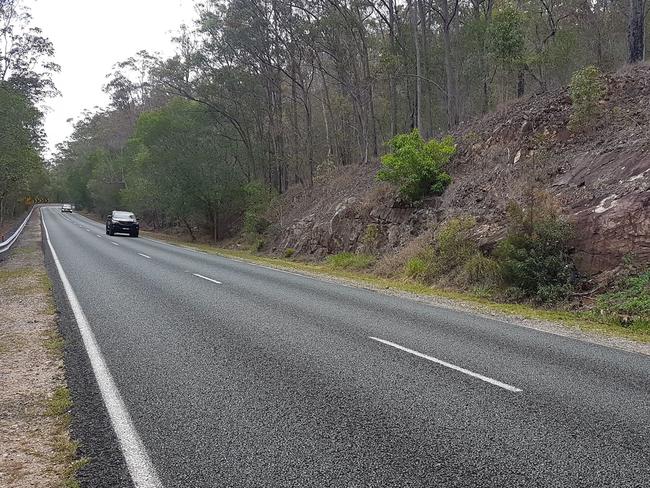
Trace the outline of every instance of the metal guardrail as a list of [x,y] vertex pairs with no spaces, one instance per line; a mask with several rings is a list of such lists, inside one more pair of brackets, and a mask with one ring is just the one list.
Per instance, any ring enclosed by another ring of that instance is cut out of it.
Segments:
[[23,230],[32,215],[34,208],[34,205],[24,220],[14,233],[5,240],[0,243],[0,253],[2,253],[9,250],[13,244],[17,239]]

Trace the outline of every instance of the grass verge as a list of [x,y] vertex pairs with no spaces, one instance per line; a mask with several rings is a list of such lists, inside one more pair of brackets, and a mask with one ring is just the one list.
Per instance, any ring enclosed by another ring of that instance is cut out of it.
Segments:
[[[51,440],[51,445],[55,462],[63,467],[62,472],[63,477],[62,488],[78,488],[79,484],[76,478],[76,472],[89,462],[89,458],[79,458],[77,451],[80,444],[70,438],[69,430],[71,421],[71,416],[70,412],[73,404],[68,387],[64,385],[56,388],[46,404],[45,415],[53,419],[55,426],[55,431]],[[44,335],[44,345],[49,354],[55,359],[62,359],[64,342],[62,338],[58,332],[49,330]]]

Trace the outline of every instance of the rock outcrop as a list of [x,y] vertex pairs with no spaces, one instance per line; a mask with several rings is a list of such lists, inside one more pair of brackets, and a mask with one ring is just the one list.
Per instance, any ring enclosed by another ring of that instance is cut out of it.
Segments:
[[454,216],[473,215],[477,220],[481,241],[488,245],[504,235],[505,229],[505,208],[510,199],[521,201],[527,190],[535,186],[551,195],[564,215],[576,224],[575,260],[582,274],[607,279],[628,257],[642,265],[650,265],[650,66],[643,65],[606,77],[607,93],[601,104],[601,116],[584,132],[572,133],[567,126],[572,107],[566,90],[521,99],[485,117],[462,124],[453,134],[457,143],[457,152],[448,168],[453,181],[442,197],[427,199],[416,208],[402,208],[396,203],[394,189],[374,180],[378,165],[353,166],[337,169],[335,175],[326,175],[309,191],[294,187],[284,198],[281,230],[273,239],[271,246],[278,251],[290,246],[300,253],[317,257],[340,251],[364,250],[371,247],[380,252],[394,252],[425,231]]

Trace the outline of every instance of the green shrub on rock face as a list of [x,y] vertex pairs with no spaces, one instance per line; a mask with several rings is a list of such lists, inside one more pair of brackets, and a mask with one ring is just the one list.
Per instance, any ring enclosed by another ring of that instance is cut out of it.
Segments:
[[513,296],[519,294],[524,297],[531,298],[540,303],[558,302],[567,297],[573,289],[573,282],[576,274],[569,252],[569,242],[572,236],[572,226],[551,209],[541,206],[525,210],[513,203],[508,207],[509,227],[507,237],[498,244],[495,255],[500,263],[505,283],[519,292],[512,291]]
[[598,68],[590,65],[575,72],[572,77],[569,87],[569,93],[572,101],[573,109],[570,119],[569,124],[570,129],[575,130],[584,129],[593,123],[600,113],[599,106],[599,102],[605,94],[605,87],[601,79],[601,74]]
[[291,258],[295,253],[295,249],[293,248],[289,247],[285,249],[283,255],[286,258]]
[[377,173],[377,179],[390,182],[399,186],[400,195],[410,201],[417,201],[429,194],[441,194],[451,181],[450,176],[442,169],[455,152],[455,148],[452,137],[448,136],[441,140],[432,139],[425,143],[419,132],[416,128],[412,132],[395,136],[388,144],[393,151],[382,157],[383,168]]

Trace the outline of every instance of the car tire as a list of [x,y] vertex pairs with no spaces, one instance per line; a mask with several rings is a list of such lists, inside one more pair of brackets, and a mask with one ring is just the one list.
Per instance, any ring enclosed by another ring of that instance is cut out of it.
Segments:
[[109,231],[107,228],[105,231],[106,235],[109,235]]
[[108,233],[110,236],[114,236],[115,234],[113,230],[111,229],[109,229]]
[[137,237],[135,238],[139,237],[139,231],[134,231],[136,232],[131,232],[130,235],[132,237]]

